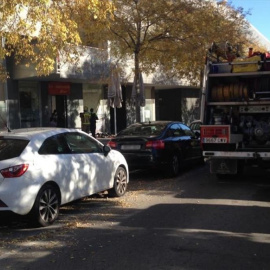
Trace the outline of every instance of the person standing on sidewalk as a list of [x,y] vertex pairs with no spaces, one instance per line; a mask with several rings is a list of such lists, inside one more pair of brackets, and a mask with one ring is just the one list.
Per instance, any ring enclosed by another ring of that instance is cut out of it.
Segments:
[[96,135],[96,122],[98,119],[97,115],[94,112],[93,108],[91,108],[90,111],[90,130],[92,134],[92,135],[95,139]]
[[81,114],[82,126],[82,131],[86,132],[88,135],[90,131],[90,113],[88,112],[88,108],[86,105],[84,108],[84,113]]
[[52,114],[50,118],[50,126],[53,127],[57,127],[57,121],[58,123],[57,119],[58,121],[57,117],[58,119],[57,110],[55,109]]

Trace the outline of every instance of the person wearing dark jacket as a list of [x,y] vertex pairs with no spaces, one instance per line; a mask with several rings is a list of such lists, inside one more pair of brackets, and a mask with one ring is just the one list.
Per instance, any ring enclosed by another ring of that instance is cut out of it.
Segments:
[[97,115],[94,112],[93,108],[91,108],[90,111],[90,132],[91,132],[93,137],[96,137],[96,122],[98,119]]
[[54,110],[50,118],[50,126],[55,127],[57,126],[58,118],[57,110]]

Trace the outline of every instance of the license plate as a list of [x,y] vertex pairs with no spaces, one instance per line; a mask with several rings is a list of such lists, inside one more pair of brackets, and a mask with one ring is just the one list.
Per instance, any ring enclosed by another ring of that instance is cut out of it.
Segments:
[[227,143],[227,138],[203,138],[203,142],[206,143]]
[[121,148],[123,150],[138,150],[142,147],[139,145],[122,145]]

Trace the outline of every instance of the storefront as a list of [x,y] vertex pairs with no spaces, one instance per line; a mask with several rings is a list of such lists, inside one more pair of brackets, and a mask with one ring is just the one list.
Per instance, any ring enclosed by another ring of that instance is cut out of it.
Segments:
[[[59,127],[67,127],[80,128],[79,113],[83,106],[82,88],[82,84],[73,84],[69,82],[51,82],[29,81],[18,81],[17,85],[18,89],[13,89],[13,99],[9,98],[9,103],[11,107],[10,114],[14,116],[17,108],[19,123],[14,123],[14,117],[10,117],[11,125],[14,128],[22,128],[54,126]],[[52,114],[55,110],[57,112],[56,123],[52,123],[50,120]],[[16,100],[15,96],[18,96],[18,100]],[[15,94],[16,91],[18,95]]]
[[18,85],[19,97],[19,103],[20,127],[22,128],[37,127],[41,125],[40,108],[40,101],[39,84],[36,82],[19,81]]

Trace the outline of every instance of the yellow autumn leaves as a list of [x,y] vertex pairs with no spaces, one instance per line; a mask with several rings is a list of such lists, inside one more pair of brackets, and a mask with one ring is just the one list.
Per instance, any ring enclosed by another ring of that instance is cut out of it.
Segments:
[[[76,45],[85,45],[103,47],[109,39],[111,43],[111,52],[115,59],[123,59],[127,57],[133,57],[136,53],[137,65],[145,72],[150,73],[158,67],[165,73],[175,76],[197,77],[203,64],[205,52],[211,42],[228,40],[232,43],[247,42],[245,38],[246,25],[244,9],[234,9],[225,1],[220,1],[218,6],[215,1],[185,0],[157,0],[153,1],[145,0],[2,0],[0,4],[0,37],[4,46],[0,46],[0,60],[7,56],[14,55],[16,63],[35,64],[38,75],[47,75],[55,69],[55,60],[59,51],[66,53],[68,60],[68,54],[76,54]],[[70,43],[75,46],[65,46]]]

